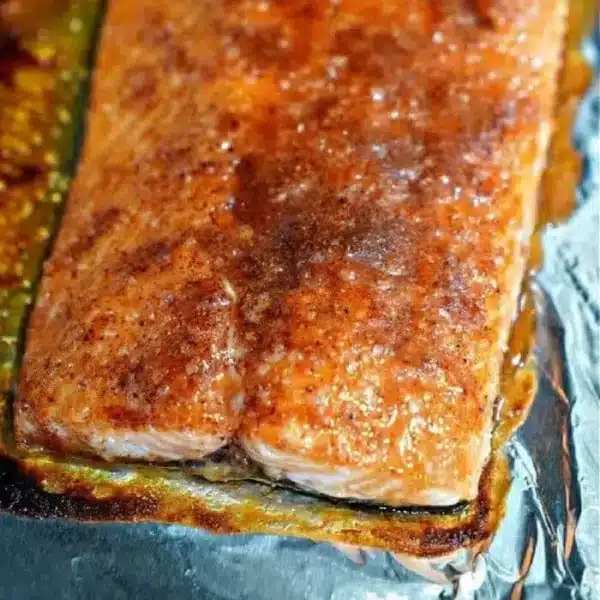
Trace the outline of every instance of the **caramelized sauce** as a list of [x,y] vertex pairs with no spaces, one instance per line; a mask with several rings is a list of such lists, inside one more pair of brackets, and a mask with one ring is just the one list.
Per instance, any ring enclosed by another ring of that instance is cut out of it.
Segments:
[[19,38],[12,34],[5,32],[0,29],[0,51],[2,58],[0,62],[0,85],[13,88],[14,84],[13,77],[18,70],[26,68],[37,68],[39,64],[35,57],[20,44]]
[[[3,417],[6,397],[19,353],[19,340],[22,324],[33,296],[33,283],[36,279],[69,181],[74,149],[76,101],[86,74],[87,56],[93,38],[98,2],[55,0],[35,0],[24,2],[15,0],[0,4],[0,424],[0,431],[9,429]],[[0,448],[6,436],[0,436]]]
[[503,368],[502,388],[499,401],[498,424],[494,438],[494,447],[499,450],[514,431],[525,419],[536,392],[537,374],[534,353],[536,322],[533,276],[543,263],[542,234],[544,227],[551,223],[559,223],[567,218],[575,207],[577,185],[581,176],[582,160],[571,142],[576,111],[581,99],[591,82],[593,72],[580,51],[582,41],[591,30],[595,8],[594,0],[573,0],[570,4],[569,21],[565,43],[563,68],[561,72],[557,97],[555,124],[540,191],[537,226],[532,238],[527,273],[519,301],[518,313],[514,323]]

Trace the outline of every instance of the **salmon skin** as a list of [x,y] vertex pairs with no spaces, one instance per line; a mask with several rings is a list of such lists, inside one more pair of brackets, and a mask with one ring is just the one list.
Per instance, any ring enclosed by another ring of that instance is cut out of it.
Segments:
[[15,413],[16,441],[21,448],[116,459],[171,461],[200,459],[231,443],[241,448],[271,476],[329,495],[396,505],[446,506],[474,498],[488,455],[501,370],[535,216],[536,196],[548,141],[567,3],[554,0],[465,0],[384,2],[380,0],[295,1],[120,0],[110,3],[96,69],[84,151],[55,247],[46,266],[30,324]]

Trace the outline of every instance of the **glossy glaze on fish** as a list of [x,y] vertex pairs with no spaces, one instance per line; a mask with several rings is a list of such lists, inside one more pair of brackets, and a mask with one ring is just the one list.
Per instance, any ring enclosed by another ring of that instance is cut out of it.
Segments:
[[329,495],[397,504],[448,505],[473,497],[488,454],[502,361],[522,277],[551,122],[566,3],[552,0],[514,1],[499,0],[282,2],[120,1],[110,4],[95,76],[85,149],[56,245],[46,269],[30,324],[15,419],[18,444],[60,452],[151,460],[198,459],[231,442],[238,444],[271,475]]

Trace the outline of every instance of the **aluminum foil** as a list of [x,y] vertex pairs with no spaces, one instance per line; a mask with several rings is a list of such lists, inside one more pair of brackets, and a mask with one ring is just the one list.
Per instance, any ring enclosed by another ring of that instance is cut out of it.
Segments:
[[[36,521],[0,514],[0,598],[77,598],[186,598],[252,600],[400,600],[439,598],[481,599],[518,598],[600,598],[599,530],[600,286],[600,85],[597,81],[581,108],[576,129],[576,141],[586,159],[577,212],[566,225],[546,230],[544,238],[545,262],[537,282],[539,392],[528,419],[507,446],[513,477],[506,515],[490,547],[478,556],[466,551],[435,561],[413,561],[381,552],[342,548],[298,539],[268,536],[215,536],[186,527],[145,524],[86,524],[64,521]],[[599,36],[586,47],[588,58],[599,67]]]

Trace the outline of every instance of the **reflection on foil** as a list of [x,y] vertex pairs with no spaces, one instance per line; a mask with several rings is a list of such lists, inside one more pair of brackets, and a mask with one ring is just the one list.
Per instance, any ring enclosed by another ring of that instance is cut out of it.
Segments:
[[540,316],[537,359],[540,374],[538,395],[527,420],[508,446],[514,478],[507,504],[507,515],[487,553],[481,556],[487,566],[487,575],[478,590],[460,597],[487,598],[600,598],[599,544],[599,431],[600,375],[598,371],[600,334],[599,264],[600,216],[599,112],[600,96],[597,82],[583,104],[575,138],[586,159],[583,184],[580,189],[580,208],[567,225],[547,230],[544,236],[544,267],[538,278],[537,311]]

